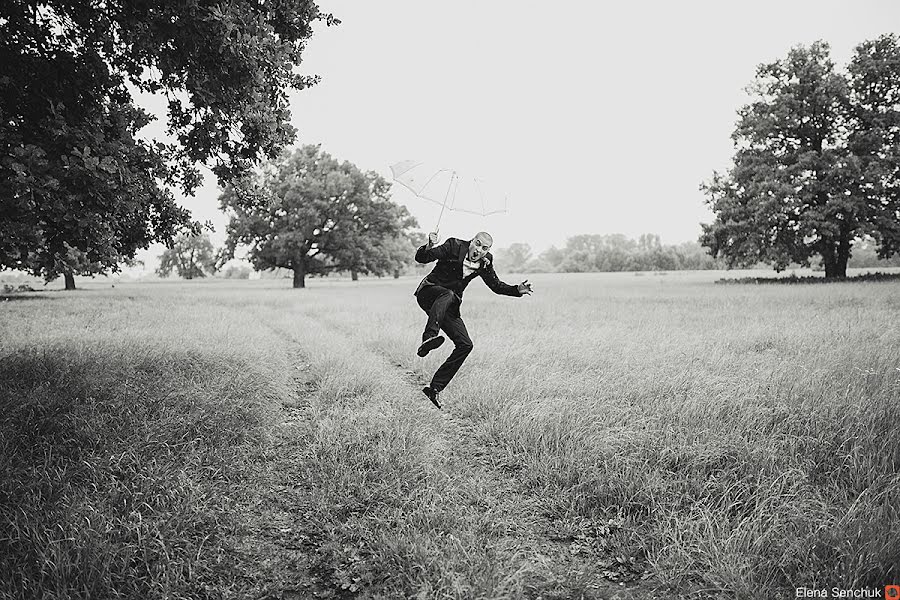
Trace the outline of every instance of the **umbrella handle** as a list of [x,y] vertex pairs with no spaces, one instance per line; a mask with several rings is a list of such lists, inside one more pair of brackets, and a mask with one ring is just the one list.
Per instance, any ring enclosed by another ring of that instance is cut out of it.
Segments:
[[[435,227],[435,233],[438,233],[439,229],[440,222],[442,218],[443,214],[448,202],[450,192],[453,187],[455,180],[457,177],[456,171],[452,171],[451,180],[449,185],[445,194],[445,199],[441,209],[437,223]],[[455,191],[454,193],[454,200],[455,198]]]
[[444,204],[442,207],[438,220],[434,229],[434,232],[437,233],[439,232],[439,228],[441,219],[446,205]]

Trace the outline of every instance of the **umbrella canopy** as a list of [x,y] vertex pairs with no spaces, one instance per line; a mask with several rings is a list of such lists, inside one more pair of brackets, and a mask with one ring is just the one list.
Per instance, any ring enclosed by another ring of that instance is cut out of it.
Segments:
[[494,187],[482,178],[419,161],[407,160],[392,165],[391,169],[394,180],[409,189],[418,197],[442,206],[441,215],[438,220],[438,225],[445,209],[483,216],[507,212],[507,195]]

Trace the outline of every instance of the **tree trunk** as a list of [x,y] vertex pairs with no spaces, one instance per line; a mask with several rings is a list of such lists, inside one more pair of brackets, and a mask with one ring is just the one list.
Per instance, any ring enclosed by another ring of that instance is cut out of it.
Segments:
[[294,264],[293,271],[293,288],[305,288],[305,265],[302,261]]
[[64,273],[65,289],[68,290],[75,290],[76,288],[75,286],[74,275],[72,272],[68,271]]
[[849,253],[843,253],[839,251],[836,256],[830,274],[826,264],[826,278],[846,278],[847,274],[847,266],[849,258]]
[[846,272],[849,255],[849,248],[842,251],[842,247],[836,246],[822,253],[824,268],[825,266],[825,279],[838,279],[846,277]]
[[846,278],[847,274],[847,266],[851,252],[851,240],[848,226],[843,226],[841,229],[841,235],[839,243],[837,247],[836,264],[836,277],[842,278]]
[[351,280],[354,281],[358,281],[358,273],[356,269],[352,269],[350,270],[351,276]]
[[842,227],[839,239],[827,244],[821,252],[825,269],[825,275],[826,279],[837,279],[846,278],[847,265],[851,254],[851,242],[849,233],[846,228]]
[[400,275],[400,270],[401,269],[398,268],[394,269],[393,276],[395,279],[399,279]]

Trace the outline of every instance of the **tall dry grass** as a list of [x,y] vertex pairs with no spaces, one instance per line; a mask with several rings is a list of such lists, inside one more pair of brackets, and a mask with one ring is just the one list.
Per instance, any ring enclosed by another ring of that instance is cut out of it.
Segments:
[[[724,288],[692,275],[646,277],[589,275],[537,278],[538,296],[522,300],[501,299],[483,291],[468,294],[463,313],[477,349],[444,396],[450,411],[473,425],[470,433],[500,467],[511,469],[559,523],[588,528],[621,519],[615,542],[622,551],[648,564],[658,581],[672,588],[741,597],[790,596],[795,587],[878,587],[900,579],[900,487],[900,412],[896,411],[900,393],[900,288],[895,284],[840,284],[818,289],[746,286]],[[410,355],[424,318],[399,290],[386,286],[358,293],[352,288],[320,290],[308,296],[304,313],[339,330],[426,381],[443,356],[419,361]]]
[[206,597],[217,588],[227,587],[234,575],[217,569],[228,549],[222,543],[238,525],[230,511],[255,449],[264,443],[279,399],[289,390],[290,382],[271,367],[285,358],[262,331],[228,310],[204,311],[178,293],[161,295],[120,294],[88,291],[5,302],[0,308],[0,582],[0,598]]
[[[271,485],[282,471],[285,531],[301,532],[311,567],[295,571],[331,593],[369,597],[608,597],[614,588],[631,597],[792,598],[794,587],[875,586],[900,582],[900,470],[897,402],[900,397],[900,285],[885,283],[814,286],[713,286],[715,274],[603,275],[535,276],[536,296],[523,299],[500,298],[473,284],[462,310],[476,349],[442,398],[447,411],[438,414],[418,391],[446,354],[446,347],[422,360],[413,354],[425,321],[411,294],[415,282],[313,282],[307,291],[280,289],[280,281],[129,286],[3,305],[0,387],[3,471],[0,517],[17,532],[1,541],[0,566],[8,592],[27,580],[26,597],[44,590],[171,595],[239,595],[234,571],[249,579],[263,577],[227,554],[241,518],[233,494]],[[301,406],[288,438],[278,432],[286,406]],[[598,581],[632,580],[628,586],[598,587]]]

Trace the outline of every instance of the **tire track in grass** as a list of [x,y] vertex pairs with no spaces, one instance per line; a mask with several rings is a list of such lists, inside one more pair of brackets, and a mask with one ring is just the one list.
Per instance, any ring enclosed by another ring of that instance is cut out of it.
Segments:
[[[440,438],[450,477],[462,498],[483,511],[482,527],[486,528],[494,545],[491,549],[517,564],[517,568],[534,574],[528,597],[551,598],[589,598],[620,599],[666,597],[656,595],[639,581],[620,582],[610,581],[618,574],[616,560],[599,563],[596,556],[583,554],[590,541],[558,533],[558,528],[548,516],[542,499],[524,489],[513,470],[498,466],[491,456],[491,449],[478,442],[475,422],[458,414],[449,406],[439,413],[440,429],[435,432]],[[413,401],[433,411],[430,404],[421,392],[420,375],[405,365],[392,359],[376,340],[364,339],[362,346],[384,365],[383,373],[404,383]],[[332,335],[346,339],[359,339],[358,330],[341,322],[304,313],[304,317],[318,323]]]
[[310,367],[298,345],[283,332],[269,324],[264,325],[293,349],[289,353],[297,357],[292,367],[293,393],[282,402],[283,417],[273,431],[271,441],[258,451],[252,486],[243,486],[244,493],[236,507],[241,516],[242,527],[231,535],[230,562],[221,566],[233,573],[234,586],[223,591],[223,598],[255,598],[259,600],[299,600],[309,598],[347,598],[353,596],[344,590],[336,590],[322,571],[319,540],[314,527],[306,526],[314,522],[317,516],[302,483],[307,480],[303,464],[311,459],[308,441],[312,426],[311,400],[317,389]]

